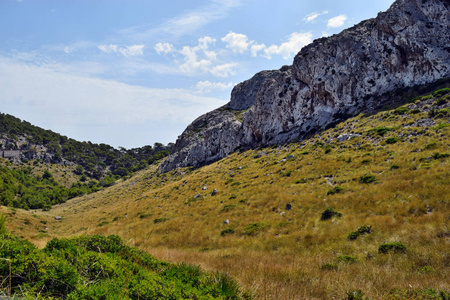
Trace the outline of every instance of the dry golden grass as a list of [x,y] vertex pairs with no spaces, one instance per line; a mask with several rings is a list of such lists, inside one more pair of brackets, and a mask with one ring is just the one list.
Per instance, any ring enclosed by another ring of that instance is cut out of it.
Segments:
[[[252,290],[257,299],[343,299],[349,290],[361,290],[371,299],[396,299],[396,289],[411,298],[421,299],[415,292],[429,288],[449,291],[450,249],[449,209],[450,197],[450,157],[433,158],[435,153],[450,154],[450,128],[402,127],[424,116],[420,114],[395,115],[390,111],[371,116],[358,116],[301,144],[235,153],[220,161],[197,170],[177,170],[159,175],[154,168],[141,171],[131,178],[99,192],[74,199],[47,212],[1,209],[8,215],[9,229],[41,246],[51,238],[88,234],[119,234],[128,244],[147,250],[157,258],[172,262],[187,262],[200,265],[206,269],[232,274],[245,288]],[[380,254],[377,247],[384,242],[401,242],[408,248],[405,254]],[[350,241],[346,237],[362,225],[372,225],[372,233]],[[321,213],[329,206],[342,213],[342,217],[320,222]],[[267,227],[253,235],[245,234],[247,224],[262,223]],[[336,142],[337,135],[349,132],[359,133],[363,136],[344,142]],[[383,126],[394,128],[383,136],[367,134],[370,129]],[[336,261],[341,254],[355,257],[358,261],[352,264]],[[360,177],[372,174],[377,181],[371,183],[360,183]],[[336,264],[337,270],[326,270],[320,267],[328,263]],[[235,234],[221,236],[221,230],[232,228]],[[391,136],[400,140],[393,144],[385,143]],[[343,189],[334,195],[328,192],[338,186]],[[286,203],[292,203],[292,210],[286,211]],[[212,190],[217,188],[218,194],[211,196]],[[62,216],[62,221],[55,220],[54,216]]]

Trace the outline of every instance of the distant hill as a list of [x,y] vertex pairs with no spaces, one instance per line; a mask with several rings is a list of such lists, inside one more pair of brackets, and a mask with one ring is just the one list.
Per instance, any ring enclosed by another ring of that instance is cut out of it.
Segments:
[[94,144],[90,142],[80,142],[49,130],[45,130],[7,114],[0,114],[0,177],[0,204],[20,208],[42,208],[49,209],[53,205],[62,203],[71,198],[96,191],[112,184],[118,179],[127,176],[156,162],[168,155],[172,146],[155,143],[153,147],[149,146],[127,150],[123,148],[117,149],[105,144]]

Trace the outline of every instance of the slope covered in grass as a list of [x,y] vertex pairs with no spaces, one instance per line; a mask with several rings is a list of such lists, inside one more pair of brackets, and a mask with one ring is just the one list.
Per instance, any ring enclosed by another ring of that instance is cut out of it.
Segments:
[[[410,100],[409,104],[372,115],[360,115],[301,143],[235,153],[220,161],[196,170],[182,169],[159,175],[153,167],[140,172],[131,178],[99,192],[74,199],[47,212],[33,211],[34,217],[15,217],[12,211],[4,210],[11,222],[11,230],[39,244],[53,237],[65,237],[83,234],[119,235],[129,244],[148,251],[159,259],[175,262],[185,261],[232,275],[244,287],[252,290],[258,299],[321,299],[363,297],[374,299],[440,299],[450,292],[449,218],[450,188],[450,107],[448,90],[443,90]],[[45,227],[46,238],[36,238]],[[29,225],[23,224],[23,219],[31,220]],[[54,220],[53,216],[62,216],[62,220]]]

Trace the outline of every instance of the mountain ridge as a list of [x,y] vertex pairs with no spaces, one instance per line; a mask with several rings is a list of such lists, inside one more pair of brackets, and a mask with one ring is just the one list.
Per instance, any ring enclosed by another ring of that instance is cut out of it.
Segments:
[[296,56],[291,66],[285,66],[278,70],[258,72],[254,77],[235,86],[228,104],[198,118],[190,124],[178,139],[170,155],[159,168],[163,173],[175,168],[188,166],[197,167],[217,160],[236,150],[269,145],[277,145],[292,141],[299,140],[332,124],[346,119],[358,113],[374,112],[393,101],[380,96],[402,89],[433,82],[450,77],[450,21],[449,12],[450,4],[448,0],[398,0],[385,12],[379,13],[377,17],[364,21],[336,35],[316,40],[311,44],[303,48]]

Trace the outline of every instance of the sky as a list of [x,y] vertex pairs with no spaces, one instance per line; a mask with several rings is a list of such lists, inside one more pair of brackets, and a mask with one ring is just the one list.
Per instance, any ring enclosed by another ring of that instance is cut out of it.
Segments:
[[338,33],[389,8],[393,0],[362,1],[358,0],[277,0],[93,0],[0,0],[0,111],[77,140],[108,144],[117,147],[134,148],[159,142],[165,144],[174,141],[193,120],[203,114],[228,103],[233,85],[248,79],[261,70],[278,69],[284,65],[291,65],[296,53],[315,39]]

